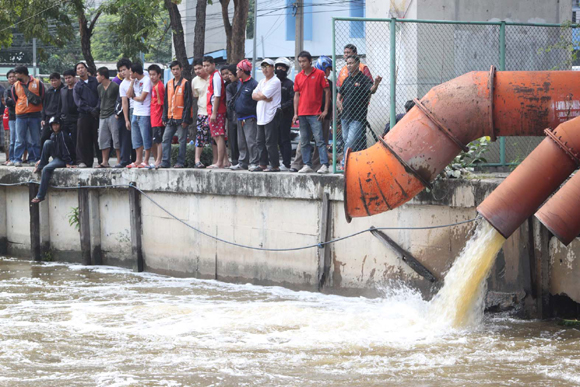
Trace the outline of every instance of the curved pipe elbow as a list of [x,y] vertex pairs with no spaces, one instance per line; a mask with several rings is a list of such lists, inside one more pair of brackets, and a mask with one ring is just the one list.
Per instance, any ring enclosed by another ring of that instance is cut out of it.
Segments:
[[348,222],[353,217],[364,217],[388,211],[409,201],[432,182],[444,169],[472,140],[488,135],[494,140],[498,136],[540,135],[545,127],[552,128],[580,113],[580,82],[570,82],[574,78],[579,78],[580,74],[573,71],[547,72],[498,72],[492,67],[491,72],[472,72],[435,87],[419,101],[383,139],[373,146],[360,152],[348,152],[345,156],[345,212]]

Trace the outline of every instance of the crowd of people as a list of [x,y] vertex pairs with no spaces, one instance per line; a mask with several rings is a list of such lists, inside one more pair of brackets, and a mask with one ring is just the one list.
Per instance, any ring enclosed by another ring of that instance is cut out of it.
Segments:
[[[100,67],[94,75],[83,61],[62,75],[54,73],[49,76],[50,87],[31,75],[26,66],[18,66],[6,74],[11,88],[4,91],[2,101],[6,106],[9,136],[6,165],[20,167],[26,162],[42,175],[40,189],[33,203],[44,200],[51,175],[55,168],[186,168],[186,149],[190,124],[194,126],[195,164],[188,167],[272,172],[287,171],[302,173],[329,173],[328,145],[332,110],[331,89],[333,83],[337,86],[337,107],[340,111],[344,148],[353,148],[364,129],[371,94],[375,93],[382,77],[373,78],[367,66],[361,63],[354,45],[348,44],[344,51],[346,66],[340,71],[336,82],[329,82],[333,64],[330,58],[322,55],[314,64],[310,52],[304,51],[297,56],[301,71],[291,81],[288,76],[292,66],[288,58],[264,59],[260,63],[264,78],[259,82],[252,78],[252,63],[245,59],[234,65],[226,65],[217,70],[213,56],[193,60],[195,77],[190,81],[183,76],[181,63],[173,61],[169,66],[173,78],[163,84],[161,67],[154,65],[145,70],[142,65],[125,58],[117,62],[117,76],[110,80],[108,68]],[[299,122],[300,136],[296,157],[292,160],[291,125]],[[206,166],[202,161],[202,152],[205,146],[212,146],[213,163]],[[171,147],[175,135],[179,144],[176,162],[171,167]],[[116,155],[117,165],[109,164],[111,150]]]

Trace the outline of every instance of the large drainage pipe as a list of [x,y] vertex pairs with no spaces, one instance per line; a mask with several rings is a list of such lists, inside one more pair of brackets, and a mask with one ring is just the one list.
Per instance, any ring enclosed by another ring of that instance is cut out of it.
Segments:
[[[545,132],[547,136],[521,164],[478,206],[477,211],[497,230],[507,239],[528,217],[532,216],[542,204],[569,176],[580,164],[577,151],[580,150],[580,116],[561,124],[552,132],[548,128]],[[571,210],[570,201],[565,206],[559,207],[563,202],[559,199],[547,208],[544,214],[551,212],[550,208],[557,208],[560,215],[565,209],[577,214],[579,212]],[[546,223],[554,226],[548,228],[556,230],[567,229],[566,221],[556,225],[554,217],[545,217]],[[577,217],[574,221],[579,222]]]
[[544,128],[555,128],[561,123],[579,114],[580,84],[580,73],[572,71],[532,72],[496,72],[493,66],[490,72],[472,72],[435,87],[417,103],[389,133],[374,146],[359,152],[346,151],[345,176],[345,213],[348,222],[353,217],[364,217],[384,212],[404,204],[430,184],[437,176],[469,142],[484,136],[490,136],[494,141],[497,136],[541,135]]

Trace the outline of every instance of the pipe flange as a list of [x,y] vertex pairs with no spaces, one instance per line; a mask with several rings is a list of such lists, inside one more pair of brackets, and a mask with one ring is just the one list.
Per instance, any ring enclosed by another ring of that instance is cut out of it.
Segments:
[[468,152],[468,147],[461,142],[455,135],[436,118],[431,111],[424,106],[416,97],[413,101],[415,102],[415,106],[419,108],[440,130],[460,148],[463,152]]
[[496,67],[492,65],[490,69],[488,83],[488,88],[490,96],[489,115],[489,131],[491,140],[495,142],[497,138],[495,134],[494,121],[493,115],[494,111],[494,84],[496,72]]
[[379,143],[391,153],[399,162],[405,169],[408,172],[420,181],[423,186],[431,190],[432,186],[430,182],[421,176],[414,168],[409,165],[389,146],[384,139],[379,137]]
[[560,147],[575,163],[577,167],[580,167],[580,160],[577,153],[575,152],[573,148],[569,147],[564,143],[555,135],[553,131],[549,129],[545,129],[544,133]]

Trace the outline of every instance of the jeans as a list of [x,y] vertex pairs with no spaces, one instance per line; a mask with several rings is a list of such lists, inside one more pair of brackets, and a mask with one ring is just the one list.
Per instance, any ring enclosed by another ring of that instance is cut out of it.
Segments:
[[322,128],[322,122],[318,120],[318,116],[314,115],[308,116],[299,116],[300,130],[300,144],[302,152],[304,164],[312,167],[312,148],[310,141],[311,136],[314,136],[315,144],[319,151],[320,159],[321,164],[328,166],[329,162],[328,158],[328,154]]
[[30,162],[37,162],[40,158],[40,117],[36,118],[26,117],[17,117],[15,122],[16,126],[16,138],[14,154],[16,162],[21,160],[25,149],[28,148]]
[[133,145],[133,149],[137,149],[143,146],[145,150],[151,149],[152,145],[152,140],[151,123],[150,116],[140,116],[134,115],[131,121],[131,137]]
[[238,134],[239,166],[247,168],[249,163],[251,165],[257,165],[259,162],[259,156],[257,144],[257,123],[256,118],[250,118],[243,120],[238,120],[237,124]]
[[358,151],[366,148],[366,143],[363,143],[363,136],[364,132],[365,122],[351,120],[349,119],[342,119],[341,121],[343,144],[344,142],[344,150],[350,148],[354,151]]
[[257,145],[259,154],[260,165],[267,166],[269,160],[271,167],[275,169],[279,168],[279,163],[278,140],[278,125],[280,114],[280,112],[277,112],[273,120],[267,124],[263,125],[258,125]]
[[16,136],[17,136],[16,131],[16,121],[14,120],[10,120],[12,121],[9,121],[10,136],[9,153],[9,160],[13,162],[14,162],[18,161],[15,156],[14,152],[15,150]]
[[162,167],[169,167],[171,160],[171,149],[172,139],[177,131],[178,136],[179,146],[179,150],[176,164],[185,165],[187,138],[187,127],[185,128],[180,124],[169,124],[169,122],[166,126],[162,142]]
[[66,166],[65,162],[59,158],[55,158],[49,163],[48,159],[52,156],[55,149],[55,144],[52,140],[48,140],[44,142],[41,159],[38,168],[42,171],[40,187],[38,193],[36,197],[42,200],[45,198],[48,188],[50,179],[53,173],[56,168],[62,168]]

